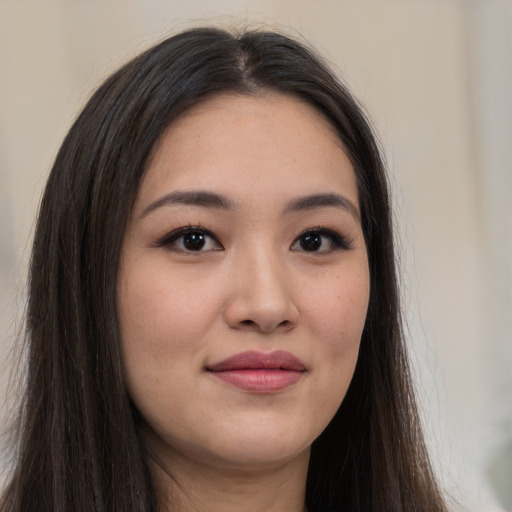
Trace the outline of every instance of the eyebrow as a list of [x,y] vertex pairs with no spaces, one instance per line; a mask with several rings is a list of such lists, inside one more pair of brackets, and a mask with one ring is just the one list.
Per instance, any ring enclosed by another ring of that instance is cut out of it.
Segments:
[[[163,206],[176,205],[187,205],[231,211],[236,210],[236,206],[233,201],[222,195],[206,191],[175,191],[161,197],[148,205],[141,214],[141,219],[153,211]],[[324,193],[301,196],[294,199],[286,205],[283,211],[283,215],[320,208],[331,207],[341,208],[348,212],[360,223],[360,214],[354,203],[347,198],[339,194],[333,193]]]
[[354,217],[360,223],[360,214],[354,203],[344,196],[334,193],[328,193],[326,194],[316,194],[299,197],[293,200],[285,207],[284,212],[286,214],[300,211],[309,210],[326,207],[335,207],[344,209]]
[[221,195],[204,191],[175,191],[161,197],[147,206],[141,215],[141,218],[144,217],[154,210],[163,206],[179,204],[226,210],[234,210],[235,206],[233,202],[227,198]]

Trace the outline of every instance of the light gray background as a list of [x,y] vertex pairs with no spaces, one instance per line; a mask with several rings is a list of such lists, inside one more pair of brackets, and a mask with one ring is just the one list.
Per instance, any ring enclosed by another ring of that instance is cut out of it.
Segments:
[[[44,0],[0,0],[0,356],[3,361],[0,377],[1,396],[7,396],[7,379],[12,362],[8,355],[17,342],[16,330],[22,319],[25,274],[34,219],[45,178],[67,128],[98,82],[123,62],[162,37],[202,21],[226,25],[244,22],[283,27],[312,41],[330,59],[368,109],[388,157],[398,224],[405,313],[429,444],[444,485],[468,510],[483,511],[512,510],[512,332],[512,259],[511,255],[512,131],[512,6],[511,0],[245,0],[195,0],[190,2],[146,0]],[[6,405],[0,411],[0,425],[7,425]]]

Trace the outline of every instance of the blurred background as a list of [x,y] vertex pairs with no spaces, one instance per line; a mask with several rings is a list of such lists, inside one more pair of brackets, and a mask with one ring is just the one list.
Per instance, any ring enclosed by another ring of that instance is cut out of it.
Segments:
[[23,317],[26,271],[35,217],[45,179],[62,139],[81,107],[101,80],[128,59],[164,37],[193,25],[269,26],[309,40],[324,54],[367,109],[387,156],[394,197],[405,320],[428,442],[445,490],[454,498],[453,510],[488,511],[512,511],[512,1],[506,0],[192,0],[186,2],[174,0],[0,0],[0,397],[0,429],[7,428],[9,404],[16,404],[16,396],[7,387]]

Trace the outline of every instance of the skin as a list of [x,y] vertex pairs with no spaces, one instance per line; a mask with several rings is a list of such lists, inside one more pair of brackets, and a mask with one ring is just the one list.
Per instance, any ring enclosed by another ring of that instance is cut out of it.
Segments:
[[[214,97],[186,112],[168,128],[155,153],[135,202],[123,243],[118,282],[118,307],[127,390],[144,418],[143,439],[150,454],[150,467],[164,510],[239,511],[303,511],[310,443],[323,431],[339,407],[353,375],[368,304],[369,282],[367,255],[359,217],[358,194],[354,169],[332,127],[316,110],[295,98],[269,92],[256,96],[226,95]],[[305,369],[296,383],[274,392],[252,392],[227,383],[208,371],[209,366],[248,349],[266,353],[278,350],[288,351],[304,363]],[[200,191],[223,196],[224,205],[187,196],[176,202],[176,192]],[[301,204],[297,199],[319,194],[344,198],[339,202],[323,199]],[[163,198],[174,193],[174,200]]]

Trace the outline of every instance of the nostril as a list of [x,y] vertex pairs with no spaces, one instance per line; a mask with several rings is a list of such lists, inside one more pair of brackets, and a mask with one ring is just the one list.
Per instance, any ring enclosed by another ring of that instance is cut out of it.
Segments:
[[247,319],[239,322],[239,328],[245,328],[251,330],[257,330],[263,332],[282,331],[286,331],[293,327],[293,322],[288,320],[284,320],[277,324],[270,325],[266,325],[250,319]]
[[292,322],[288,320],[284,320],[276,325],[271,326],[262,325],[256,321],[247,319],[240,322],[239,325],[250,329],[256,329],[264,331],[283,330],[287,330],[292,326]]

